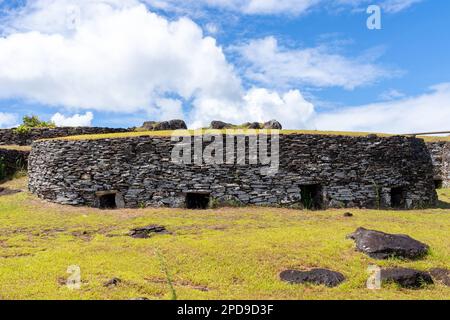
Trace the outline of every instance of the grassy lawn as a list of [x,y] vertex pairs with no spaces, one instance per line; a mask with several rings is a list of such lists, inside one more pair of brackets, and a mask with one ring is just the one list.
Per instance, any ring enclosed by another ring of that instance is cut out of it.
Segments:
[[[450,288],[437,284],[418,290],[407,290],[391,285],[377,291],[365,290],[368,265],[413,267],[424,271],[433,267],[450,268],[450,208],[450,189],[440,190],[442,209],[415,211],[388,211],[350,210],[355,216],[347,219],[342,214],[349,210],[333,210],[316,212],[268,208],[232,208],[202,211],[194,211],[171,209],[151,209],[104,211],[88,208],[74,208],[47,203],[26,192],[0,196],[0,299],[127,299],[141,297],[152,299],[171,299],[171,294],[162,265],[167,269],[179,299],[450,299]],[[432,251],[425,259],[413,262],[397,260],[376,261],[354,250],[354,243],[344,237],[361,226],[392,233],[405,233],[430,245]],[[342,272],[348,280],[334,289],[319,286],[291,285],[281,282],[278,273],[287,268],[306,269],[314,267],[323,267]],[[149,239],[134,239],[126,235],[130,229],[150,224],[164,225],[172,234],[155,236]],[[65,272],[70,265],[78,265],[81,269],[82,286],[80,290],[71,290],[63,284],[69,274]],[[26,179],[16,179],[1,186],[26,191]],[[104,288],[103,283],[115,276],[123,280],[116,288]]]

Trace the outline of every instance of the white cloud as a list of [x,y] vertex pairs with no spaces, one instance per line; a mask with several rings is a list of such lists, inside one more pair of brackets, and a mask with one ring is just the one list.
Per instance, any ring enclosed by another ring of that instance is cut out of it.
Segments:
[[[187,18],[171,22],[155,14],[133,1],[95,0],[83,2],[73,30],[73,23],[65,24],[66,5],[71,8],[76,2],[67,0],[39,0],[19,14],[9,26],[16,30],[0,40],[0,98],[21,97],[47,105],[75,110],[83,109],[123,113],[146,112],[150,118],[165,120],[172,118],[186,118],[192,127],[208,125],[210,121],[219,119],[236,123],[251,121],[266,121],[276,117],[287,127],[303,127],[314,111],[314,107],[296,90],[281,94],[258,88],[251,89],[247,92],[242,88],[240,79],[213,38],[204,36],[200,27]],[[52,120],[59,125],[90,125],[92,113],[68,117],[57,113]],[[185,101],[190,109],[183,111],[182,105]],[[69,9],[69,22],[73,18]]]
[[240,79],[228,63],[221,49],[213,38],[204,36],[200,27],[186,17],[173,22],[148,11],[145,6],[134,1],[100,0],[82,0],[80,7],[80,17],[75,29],[65,25],[67,9],[80,2],[72,0],[38,0],[15,17],[10,27],[20,30],[0,39],[0,98],[21,97],[44,104],[72,108],[119,112],[134,112],[140,110],[150,110],[157,100],[173,94],[187,100],[191,99],[212,98],[233,101],[242,98]]
[[304,84],[322,87],[338,86],[349,89],[373,83],[382,78],[389,77],[397,73],[388,70],[372,62],[366,57],[362,57],[351,59],[332,52],[325,47],[320,47],[300,49],[289,49],[281,47],[273,36],[257,40],[253,40],[246,44],[235,48],[247,65],[245,72],[247,78],[263,84],[292,85]]
[[278,14],[282,14],[297,15],[302,14],[322,1],[323,0],[182,0],[145,0],[146,3],[153,7],[160,9],[172,11],[191,12],[200,10],[203,8],[215,8],[247,14],[269,15]]
[[405,94],[395,89],[390,89],[380,94],[379,98],[382,100],[390,100],[399,99],[405,97]]
[[253,88],[248,91],[240,104],[229,104],[213,99],[204,99],[198,102],[197,107],[191,115],[192,128],[205,127],[210,121],[216,119],[237,124],[241,124],[245,122],[264,122],[273,119],[280,121],[285,129],[306,128],[312,128],[312,124],[310,121],[314,115],[314,106],[304,98],[298,90],[292,90],[282,94],[262,88]]
[[385,1],[381,3],[381,6],[386,12],[391,13],[397,13],[399,12],[407,9],[413,5],[417,3],[419,3],[423,1],[424,0],[385,0]]
[[[239,51],[249,64],[247,76],[267,87],[273,87],[274,82],[285,88],[283,93],[256,87],[245,92],[238,76],[213,38],[205,36],[198,25],[188,18],[171,21],[151,12],[136,0],[35,0],[21,10],[8,17],[2,25],[5,36],[0,38],[0,98],[24,98],[41,104],[74,110],[94,110],[130,114],[144,112],[158,119],[186,118],[192,127],[206,126],[211,120],[222,120],[236,123],[277,119],[287,128],[314,128],[314,118],[321,126],[333,128],[336,124],[326,119],[342,118],[339,113],[315,116],[314,107],[298,90],[289,90],[293,85],[306,83],[316,86],[339,86],[350,89],[373,82],[382,77],[388,76],[387,71],[370,61],[351,59],[330,52],[324,47],[292,50],[279,46],[274,37],[257,40],[240,47]],[[60,125],[90,125],[93,115],[89,112],[69,117],[56,113],[53,120]],[[268,12],[277,12],[274,7],[286,2],[260,4],[252,9],[254,13],[266,6]],[[0,112],[0,126],[14,125],[15,121]],[[232,10],[242,2],[222,0],[217,2]],[[183,114],[183,102],[190,106]],[[342,121],[349,126],[358,126],[354,123]]]
[[156,110],[150,115],[154,118],[158,120],[165,121],[173,119],[183,119],[185,118],[182,107],[182,101],[175,99],[158,99],[156,102]]
[[446,131],[450,130],[449,124],[450,114],[450,82],[430,87],[430,92],[419,96],[400,99],[394,101],[384,102],[354,107],[344,108],[333,112],[316,115],[315,123],[318,130],[359,131],[397,133],[431,132],[440,131]]
[[92,125],[92,121],[94,118],[94,116],[92,112],[87,112],[83,115],[84,114],[76,114],[72,116],[68,117],[60,113],[56,113],[51,119],[51,120],[56,126],[61,127],[88,127]]
[[16,126],[16,125],[18,121],[17,117],[15,114],[7,113],[0,112],[0,128],[10,128]]
[[210,22],[205,25],[205,29],[208,33],[213,35],[218,33],[219,31],[219,27],[216,23]]
[[[182,0],[142,0],[152,7],[168,11],[183,13],[194,13],[196,16],[201,11],[208,8],[216,8],[233,12],[250,15],[281,15],[297,16],[308,12],[314,9],[318,9],[328,7],[335,9],[337,8],[341,10],[351,8],[360,12],[370,4],[374,4],[372,0]],[[383,0],[378,2],[387,13],[396,13],[406,9],[415,4],[424,0]]]

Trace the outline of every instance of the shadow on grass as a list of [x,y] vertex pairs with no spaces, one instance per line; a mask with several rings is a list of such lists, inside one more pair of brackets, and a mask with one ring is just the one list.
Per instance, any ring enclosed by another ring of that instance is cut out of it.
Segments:
[[439,200],[437,204],[437,208],[442,209],[450,209],[450,204],[449,202],[445,202],[441,200]]

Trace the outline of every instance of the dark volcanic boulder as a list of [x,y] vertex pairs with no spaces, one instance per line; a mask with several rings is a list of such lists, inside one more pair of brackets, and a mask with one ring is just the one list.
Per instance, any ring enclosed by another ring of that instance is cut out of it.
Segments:
[[341,273],[325,269],[313,269],[309,271],[286,270],[280,273],[280,280],[295,284],[311,283],[318,285],[324,285],[329,287],[333,287],[337,286],[345,280],[345,277]]
[[371,257],[377,259],[386,259],[392,257],[412,259],[417,259],[427,254],[429,247],[425,244],[418,241],[406,235],[397,234],[388,234],[383,232],[372,230],[368,230],[363,228],[359,228],[352,234],[347,237],[354,240],[355,240],[357,250],[365,253]]
[[381,282],[392,282],[396,283],[405,288],[420,288],[427,284],[433,284],[433,281],[429,273],[424,272],[412,269],[402,268],[391,268],[387,269],[381,269]]
[[186,124],[183,120],[177,119],[173,120],[170,120],[169,123],[170,130],[185,130],[187,129],[187,125]]
[[148,238],[153,234],[167,234],[169,233],[166,229],[165,227],[156,225],[151,225],[149,226],[132,229],[129,234],[131,237],[135,238],[139,238],[143,239]]
[[221,121],[212,121],[210,125],[210,128],[213,129],[229,129],[235,127],[232,124],[223,122]]
[[263,129],[269,129],[282,130],[282,125],[276,120],[270,120],[264,124]]
[[253,123],[248,124],[248,129],[261,129],[261,124],[257,122],[253,122]]
[[183,130],[187,129],[186,123],[182,120],[169,120],[171,121],[166,121],[160,122],[150,121],[144,122],[142,129],[143,128],[152,131],[174,130]]
[[142,128],[146,130],[154,130],[155,125],[159,123],[155,121],[146,121],[145,123],[144,121]]
[[444,284],[445,285],[450,287],[450,270],[439,268],[433,268],[435,269],[431,269],[430,272],[431,275],[435,280],[440,282]]

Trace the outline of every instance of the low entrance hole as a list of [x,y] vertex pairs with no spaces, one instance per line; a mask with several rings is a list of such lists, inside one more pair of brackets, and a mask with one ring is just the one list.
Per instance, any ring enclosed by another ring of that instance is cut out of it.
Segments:
[[406,192],[405,188],[401,187],[391,188],[391,207],[397,209],[404,209],[406,206]]
[[322,192],[322,187],[319,185],[305,185],[300,187],[301,191],[301,202],[304,208],[306,209],[310,209],[314,210],[321,209],[323,205]]
[[435,189],[442,189],[443,187],[443,180],[441,179],[435,179],[434,182],[435,185]]
[[189,209],[207,209],[209,206],[210,199],[210,195],[205,193],[187,193],[186,196],[186,208]]
[[116,199],[116,195],[115,193],[112,193],[108,194],[98,195],[98,200],[99,208],[102,209],[116,209],[117,207]]

